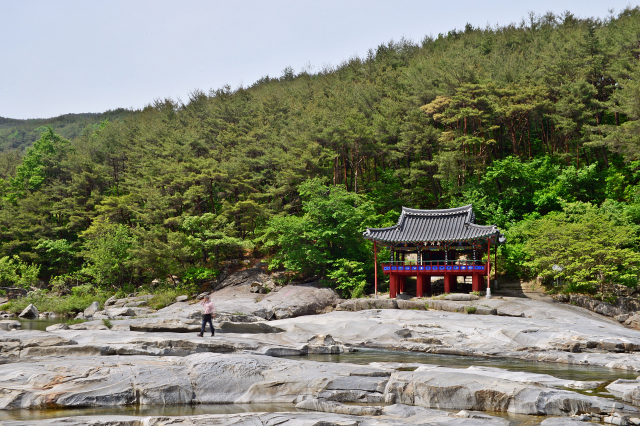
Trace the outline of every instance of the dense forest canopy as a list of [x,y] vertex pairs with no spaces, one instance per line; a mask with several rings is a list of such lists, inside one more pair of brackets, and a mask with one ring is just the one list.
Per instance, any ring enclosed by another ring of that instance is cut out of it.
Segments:
[[[297,74],[288,67],[279,78],[266,76],[249,87],[193,92],[185,103],[169,99],[158,101],[135,113],[122,114],[70,136],[48,129],[23,156],[10,151],[0,155],[2,202],[0,213],[0,278],[7,283],[32,283],[36,278],[57,289],[83,282],[106,287],[136,286],[171,273],[196,280],[214,276],[222,261],[255,252],[269,256],[273,267],[284,265],[296,275],[324,275],[347,294],[361,294],[372,280],[371,246],[359,236],[365,226],[385,226],[394,222],[401,207],[438,208],[473,203],[480,223],[495,223],[507,231],[509,243],[500,250],[502,272],[522,277],[540,274],[550,281],[549,262],[566,262],[565,282],[575,291],[606,293],[614,284],[637,286],[640,219],[640,8],[630,8],[605,19],[577,19],[572,13],[531,15],[517,25],[456,30],[417,42],[390,42],[338,66]],[[606,252],[599,255],[592,246],[568,249],[579,234]],[[6,133],[0,133],[2,146],[8,146]]]

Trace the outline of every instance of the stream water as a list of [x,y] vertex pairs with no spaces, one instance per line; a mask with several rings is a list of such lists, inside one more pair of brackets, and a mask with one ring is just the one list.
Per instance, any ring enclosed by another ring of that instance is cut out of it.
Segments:
[[18,318],[21,324],[21,330],[33,330],[46,331],[46,327],[56,324],[61,323],[65,323],[69,322],[72,318],[62,317],[55,317],[57,318],[37,319],[29,320]]
[[374,362],[416,363],[446,366],[453,368],[467,368],[471,366],[482,366],[549,375],[567,380],[592,381],[613,381],[619,379],[633,379],[640,376],[640,372],[636,372],[602,367],[553,363],[531,362],[505,358],[468,357],[407,352],[400,352],[376,350],[358,349],[358,351],[349,353],[326,355],[312,355],[289,357],[289,359],[328,362],[363,364]]
[[[64,417],[87,416],[101,417],[118,415],[127,416],[191,416],[209,414],[231,414],[255,412],[265,412],[269,413],[282,412],[302,412],[307,411],[295,408],[295,404],[204,404],[200,405],[158,406],[139,406],[105,407],[35,410],[20,410],[0,411],[0,421],[20,421],[24,422]],[[511,426],[529,426],[538,425],[545,417],[523,415],[503,413],[486,413],[494,416],[504,418],[510,421]],[[460,410],[442,410],[456,412]]]

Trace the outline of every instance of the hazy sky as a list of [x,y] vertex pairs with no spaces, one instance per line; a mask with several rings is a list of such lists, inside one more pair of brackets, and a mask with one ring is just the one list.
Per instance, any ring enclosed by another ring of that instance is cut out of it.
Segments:
[[461,29],[468,22],[475,26],[517,23],[531,11],[539,14],[569,10],[579,17],[607,17],[609,7],[618,12],[628,5],[638,5],[638,0],[539,0],[535,1],[499,0],[468,1],[362,0],[282,1],[114,0],[110,1],[92,0],[0,0],[0,116],[15,118],[45,118],[73,112],[99,112],[120,107],[140,108],[158,98],[172,97],[187,100],[189,92],[195,89],[207,90],[228,84],[233,87],[248,86],[263,75],[280,76],[284,68],[290,66],[298,73],[307,63],[318,69],[326,64],[336,65],[354,55],[364,56],[369,48],[403,37],[419,41],[426,35],[444,33],[455,28]]

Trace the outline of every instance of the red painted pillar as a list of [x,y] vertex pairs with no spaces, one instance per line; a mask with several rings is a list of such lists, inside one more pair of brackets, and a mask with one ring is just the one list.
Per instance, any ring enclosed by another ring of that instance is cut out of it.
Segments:
[[401,293],[405,291],[405,285],[406,277],[402,275],[399,275],[398,278],[398,293]]
[[418,274],[416,278],[416,297],[423,297],[423,283],[425,276],[420,274]]
[[444,278],[444,292],[448,294],[449,293],[451,293],[451,289],[450,282],[451,276],[445,273]]
[[480,288],[480,276],[476,274],[473,274],[472,277],[472,291],[481,291]]
[[486,294],[490,299],[491,295],[490,283],[491,267],[491,263],[490,259],[491,255],[491,238],[488,238],[488,252],[486,270],[487,268],[487,287]]
[[395,298],[396,296],[397,275],[392,272],[391,274],[390,272],[390,298]]
[[373,244],[374,246],[374,285],[375,295],[377,299],[378,287],[378,275],[377,254],[377,247],[376,242],[375,240]]

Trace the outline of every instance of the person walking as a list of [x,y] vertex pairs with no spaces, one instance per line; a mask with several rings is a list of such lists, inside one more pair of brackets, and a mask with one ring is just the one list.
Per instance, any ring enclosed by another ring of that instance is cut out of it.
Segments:
[[202,337],[205,331],[206,324],[208,323],[210,327],[212,338],[215,334],[214,329],[212,321],[212,317],[215,317],[215,307],[213,303],[210,299],[210,296],[206,295],[200,304],[205,308],[203,313],[201,331],[197,336]]

